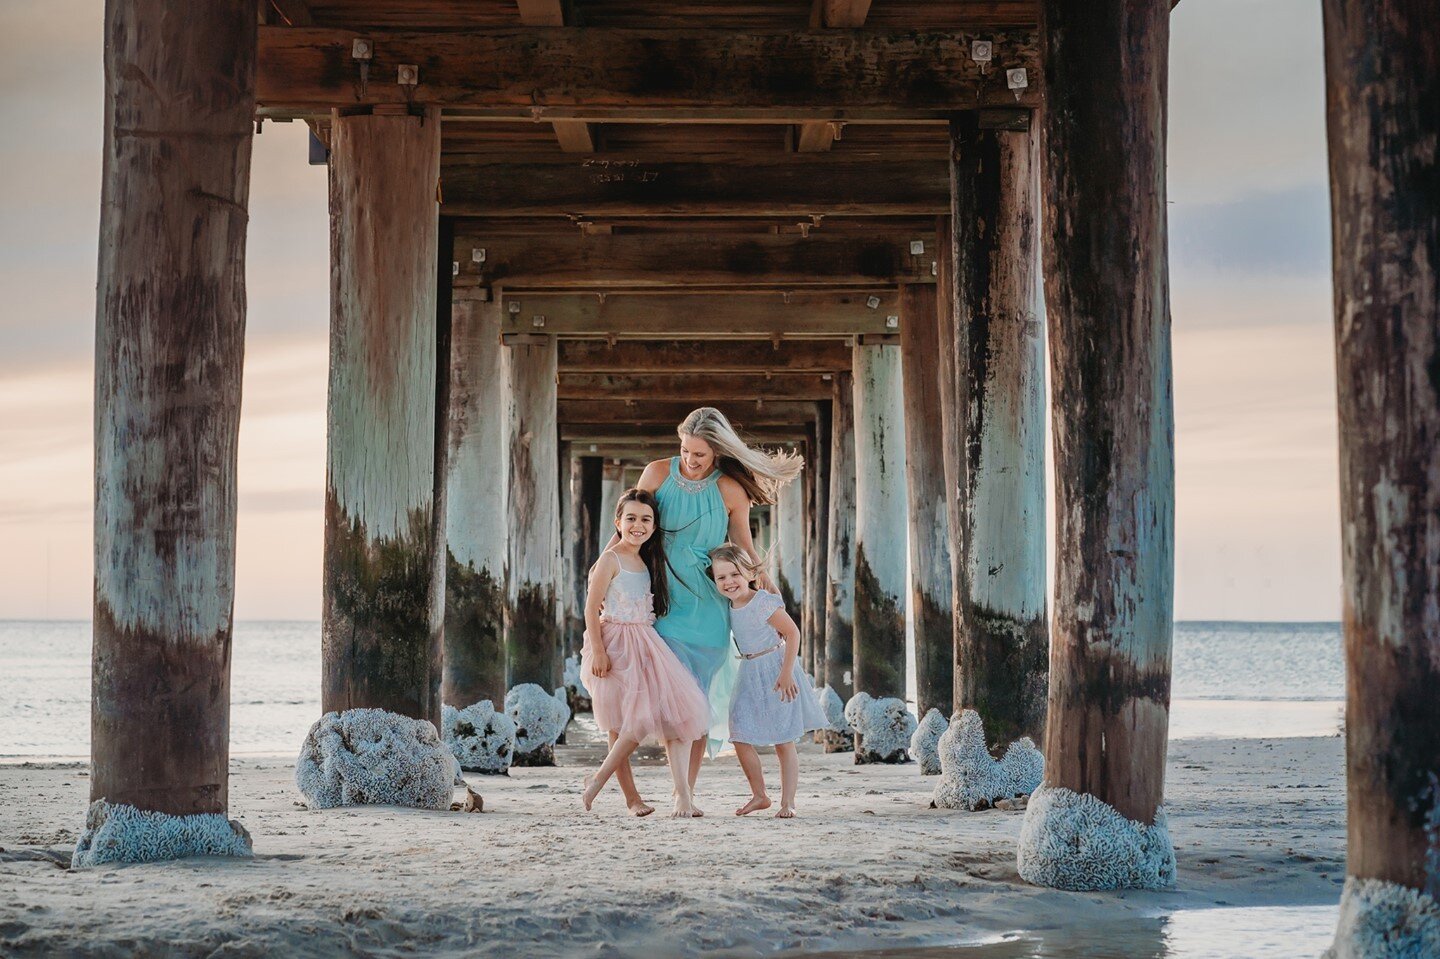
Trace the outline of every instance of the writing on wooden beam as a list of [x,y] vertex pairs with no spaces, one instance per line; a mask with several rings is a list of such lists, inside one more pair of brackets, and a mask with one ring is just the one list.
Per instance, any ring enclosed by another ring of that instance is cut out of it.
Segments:
[[895,332],[899,322],[898,294],[893,288],[869,292],[798,292],[736,290],[683,294],[572,294],[538,293],[506,298],[502,330],[507,334],[533,334],[602,337],[730,338],[749,336],[773,336],[828,337]]
[[[675,118],[764,118],[784,120],[940,118],[958,109],[1017,104],[1005,80],[1007,69],[1026,68],[1030,79],[1018,102],[1031,107],[1040,104],[1038,44],[1033,30],[995,31],[983,35],[957,31],[804,31],[644,30],[609,28],[559,30],[543,27],[451,32],[357,31],[331,28],[260,26],[257,102],[267,108],[324,108],[371,104],[433,104],[481,115],[538,119],[645,119],[647,110]],[[975,38],[992,42],[993,60],[985,73],[969,54]],[[368,40],[371,54],[365,78],[351,52],[356,39]],[[418,65],[415,83],[396,83],[401,65]]]

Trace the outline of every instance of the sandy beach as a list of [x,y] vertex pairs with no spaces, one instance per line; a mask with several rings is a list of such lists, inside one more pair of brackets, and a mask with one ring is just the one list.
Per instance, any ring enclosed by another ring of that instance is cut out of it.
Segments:
[[[849,754],[825,755],[811,745],[804,750],[797,820],[733,816],[746,791],[733,758],[706,765],[699,788],[704,820],[632,819],[611,787],[587,816],[578,804],[583,766],[599,760],[594,745],[561,747],[561,768],[514,770],[510,777],[468,777],[485,799],[485,814],[439,813],[380,807],[309,811],[294,785],[289,757],[241,758],[232,763],[230,810],[254,835],[253,861],[196,860],[69,872],[64,867],[84,818],[89,785],[84,764],[24,764],[0,768],[0,954],[23,956],[616,956],[763,955],[791,950],[886,949],[989,942],[984,955],[1033,955],[1001,941],[1018,930],[1101,936],[1106,948],[1044,955],[1166,956],[1155,917],[1175,911],[1218,907],[1334,905],[1344,873],[1343,740],[1330,738],[1177,741],[1170,747],[1167,799],[1179,865],[1179,886],[1168,893],[1069,893],[1027,886],[1016,875],[1014,852],[1021,812],[968,813],[927,808],[934,781],[913,766],[853,766]],[[657,804],[669,798],[666,771],[649,764],[637,770],[643,794]]]

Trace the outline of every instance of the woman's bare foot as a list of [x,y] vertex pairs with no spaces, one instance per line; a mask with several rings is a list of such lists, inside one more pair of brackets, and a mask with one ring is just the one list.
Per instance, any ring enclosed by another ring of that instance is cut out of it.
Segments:
[[632,815],[638,818],[644,817],[650,815],[655,811],[653,807],[638,799],[636,802],[627,804],[627,808]]
[[584,779],[584,788],[582,794],[582,801],[584,808],[587,812],[591,810],[593,802],[598,794],[599,790],[595,785],[595,778],[594,774],[587,774]]
[[767,795],[753,796],[750,800],[740,807],[736,809],[735,816],[742,817],[752,812],[769,808],[772,804]]
[[672,811],[672,818],[697,818],[702,815],[691,802],[682,802],[677,800]]
[[795,818],[795,812],[793,806],[789,805],[782,805],[775,815],[775,818]]

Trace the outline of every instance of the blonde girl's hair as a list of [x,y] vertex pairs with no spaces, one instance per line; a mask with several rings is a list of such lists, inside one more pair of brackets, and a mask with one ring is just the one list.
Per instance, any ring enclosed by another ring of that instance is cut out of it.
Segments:
[[724,414],[713,407],[701,407],[691,412],[676,430],[680,437],[691,436],[704,440],[716,454],[717,469],[740,484],[754,505],[772,505],[776,502],[779,489],[799,477],[805,461],[799,454],[789,451],[769,452],[751,447],[742,440]]
[[733,543],[727,542],[710,550],[708,556],[712,580],[714,576],[713,570],[716,562],[723,561],[733,563],[753,585],[763,564],[754,562],[743,548]]

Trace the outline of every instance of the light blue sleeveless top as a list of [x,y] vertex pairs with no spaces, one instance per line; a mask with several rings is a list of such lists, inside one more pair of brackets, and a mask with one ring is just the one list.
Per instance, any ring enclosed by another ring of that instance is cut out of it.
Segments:
[[687,480],[680,472],[679,457],[673,457],[667,477],[656,492],[665,550],[671,569],[666,571],[669,605],[666,615],[655,620],[654,628],[708,694],[711,707],[711,754],[727,739],[729,703],[736,673],[735,660],[730,651],[729,603],[716,588],[708,573],[708,552],[728,540],[729,516],[718,487],[719,469],[700,481]]

